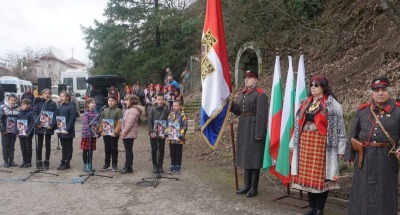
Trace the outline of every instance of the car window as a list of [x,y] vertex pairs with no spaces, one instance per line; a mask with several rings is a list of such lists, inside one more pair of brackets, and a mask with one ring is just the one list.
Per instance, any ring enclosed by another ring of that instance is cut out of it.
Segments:
[[25,92],[24,86],[21,84],[20,87],[21,92]]
[[54,95],[58,95],[58,87],[52,87],[51,90],[52,94]]
[[2,88],[3,87],[5,92],[16,93],[17,93],[17,85],[15,84],[2,84]]
[[77,88],[78,90],[82,90],[86,89],[86,78],[84,77],[79,77],[76,79],[77,83]]
[[64,80],[63,80],[65,84],[66,84],[72,88],[73,88],[73,79],[71,78],[64,78]]

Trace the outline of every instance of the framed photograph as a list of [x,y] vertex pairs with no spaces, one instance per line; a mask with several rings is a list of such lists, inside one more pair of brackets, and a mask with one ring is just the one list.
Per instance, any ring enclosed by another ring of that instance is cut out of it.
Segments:
[[56,116],[57,128],[59,132],[67,131],[66,130],[66,120],[65,116]]
[[114,134],[114,119],[104,119],[102,120],[103,126],[103,131],[105,135],[110,135]]
[[6,127],[6,131],[9,133],[13,133],[14,127],[16,122],[16,118],[14,117],[9,117],[7,118]]
[[120,119],[121,123],[121,130],[124,129],[125,125],[125,122],[123,118]]
[[42,111],[40,116],[40,120],[42,127],[48,127],[51,123],[53,118],[53,114],[55,113],[48,111]]
[[160,137],[165,135],[166,124],[167,124],[166,120],[155,120],[154,127],[154,131],[156,131],[156,135]]
[[180,124],[181,123],[172,123],[170,122],[168,126],[168,138],[171,140],[177,140],[179,138]]
[[92,136],[95,137],[96,137],[98,133],[99,124],[98,120],[97,122],[93,122],[92,127]]
[[17,126],[18,134],[21,135],[27,135],[26,131],[28,127],[28,120],[24,119],[18,119],[17,122]]

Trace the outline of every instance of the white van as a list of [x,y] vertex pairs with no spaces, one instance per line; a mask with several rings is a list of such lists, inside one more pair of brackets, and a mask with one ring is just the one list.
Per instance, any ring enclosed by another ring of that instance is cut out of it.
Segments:
[[19,78],[11,76],[2,76],[0,79],[1,86],[2,86],[5,92],[4,102],[7,103],[8,101],[8,96],[13,93],[14,94],[20,99],[28,87],[30,87],[30,88],[33,93],[32,83],[29,81],[24,80],[20,80]]
[[91,76],[91,74],[85,69],[67,69],[66,71],[61,73],[61,82],[66,84],[71,87],[71,88],[75,93],[79,93],[81,95],[76,99],[78,99],[80,108],[82,110],[84,109],[85,95],[87,87],[87,83],[86,82],[87,78]]

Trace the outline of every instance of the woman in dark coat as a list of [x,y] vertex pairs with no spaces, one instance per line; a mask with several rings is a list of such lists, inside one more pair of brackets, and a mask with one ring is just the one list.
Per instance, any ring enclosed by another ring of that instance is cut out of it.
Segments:
[[[70,169],[70,162],[72,158],[73,148],[73,139],[75,136],[75,132],[74,125],[76,120],[76,116],[75,109],[76,111],[75,103],[71,101],[71,95],[67,92],[63,91],[60,95],[61,101],[60,107],[57,110],[57,116],[64,116],[66,121],[66,127],[65,131],[58,133],[62,147],[62,156],[61,163],[57,169],[62,170]],[[54,121],[54,126],[56,123]]]
[[261,89],[257,87],[258,77],[258,71],[252,70],[245,73],[245,88],[241,93],[238,103],[233,102],[232,105],[231,110],[235,115],[240,116],[239,121],[237,134],[236,157],[236,165],[241,168],[245,169],[244,175],[245,173],[244,187],[236,192],[238,194],[247,194],[247,197],[253,197],[257,195],[257,190],[259,177],[263,162],[265,143],[265,138],[267,129],[268,107],[268,99],[265,93]]
[[[36,126],[34,131],[37,135],[38,141],[38,145],[36,151],[37,161],[38,159],[37,165],[37,169],[48,170],[50,162],[49,162],[51,150],[51,137],[54,133],[54,126],[50,126],[44,127],[41,125],[40,117],[41,111],[47,111],[53,113],[52,122],[55,122],[55,113],[57,109],[57,105],[51,98],[52,93],[50,89],[44,89],[42,92],[43,98],[38,97],[34,99],[33,114],[33,119],[36,120]],[[46,152],[45,155],[45,162],[42,161],[42,155],[43,141],[45,141]]]
[[31,90],[30,87],[27,87],[26,91],[24,93],[21,98],[21,102],[23,99],[29,99],[32,103],[34,100],[34,95],[33,95]]

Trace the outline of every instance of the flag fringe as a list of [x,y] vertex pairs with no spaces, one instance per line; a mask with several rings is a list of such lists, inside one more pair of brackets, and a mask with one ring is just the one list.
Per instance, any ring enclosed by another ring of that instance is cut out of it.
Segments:
[[[209,147],[214,150],[215,149],[216,149],[218,145],[224,131],[227,123],[226,123],[229,116],[230,111],[232,102],[232,98],[230,96],[224,103],[218,111],[210,117],[202,127],[201,130],[201,135]],[[222,112],[228,101],[229,103],[226,116],[225,117],[224,121],[218,136],[214,146],[212,145],[204,134],[203,132],[204,130],[211,121],[216,118],[218,114]]]

